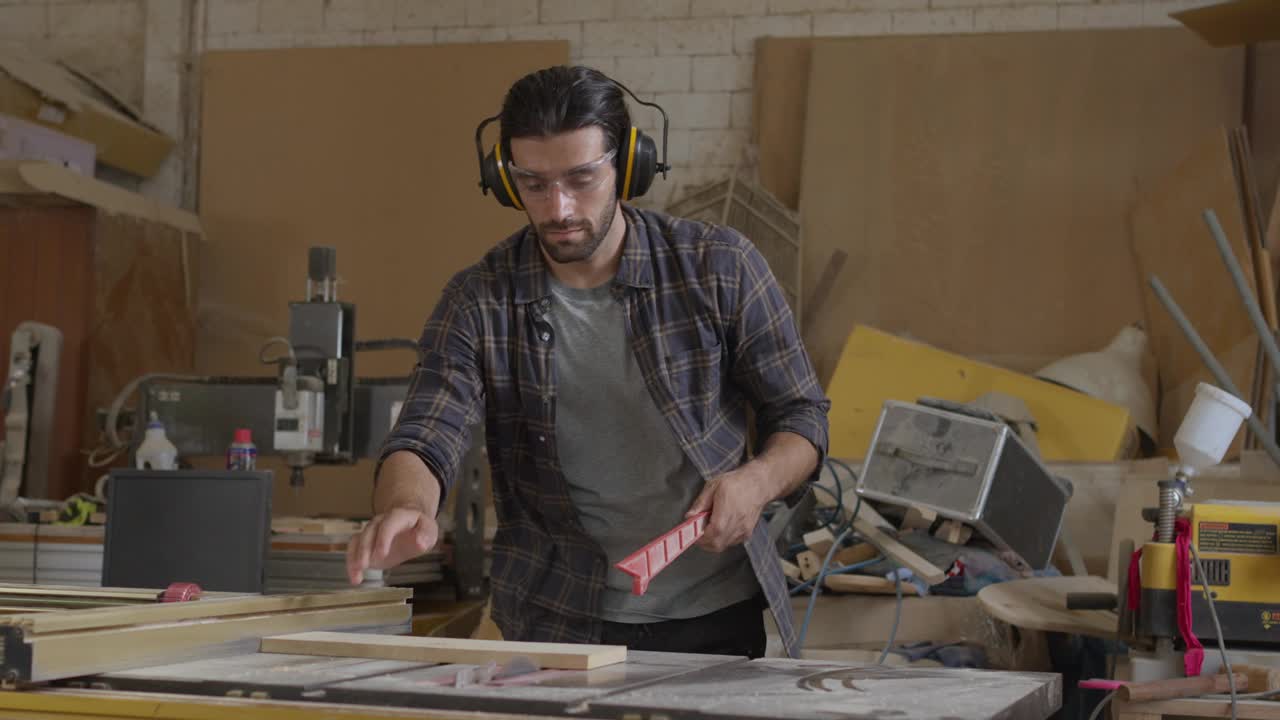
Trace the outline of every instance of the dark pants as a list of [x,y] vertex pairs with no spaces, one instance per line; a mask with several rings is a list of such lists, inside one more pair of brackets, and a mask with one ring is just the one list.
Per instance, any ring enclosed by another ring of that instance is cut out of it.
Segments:
[[604,622],[602,643],[609,645],[624,645],[632,650],[731,655],[758,658],[764,655],[766,647],[766,636],[763,612],[766,605],[761,594],[747,600],[700,617],[639,624]]

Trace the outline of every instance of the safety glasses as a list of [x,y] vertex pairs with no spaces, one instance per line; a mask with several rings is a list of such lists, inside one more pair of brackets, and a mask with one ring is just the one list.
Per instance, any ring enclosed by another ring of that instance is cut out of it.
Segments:
[[563,193],[576,199],[597,189],[609,176],[610,162],[616,154],[616,148],[595,160],[573,168],[555,177],[548,177],[519,167],[509,162],[508,167],[519,194],[525,200],[544,200],[550,197],[552,188],[558,186]]

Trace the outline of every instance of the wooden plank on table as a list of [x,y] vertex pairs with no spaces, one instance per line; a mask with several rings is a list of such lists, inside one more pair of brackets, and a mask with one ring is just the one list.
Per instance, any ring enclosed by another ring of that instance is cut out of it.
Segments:
[[1242,50],[1213,50],[1179,27],[1118,30],[824,39],[813,44],[805,121],[801,207],[805,233],[804,285],[812,287],[836,246],[850,253],[844,276],[805,342],[821,378],[829,375],[848,336],[849,322],[877,326],[968,357],[1018,358],[1028,365],[1011,369],[1031,372],[1065,355],[1102,349],[1123,326],[1143,319],[1143,306],[1129,243],[1129,214],[1136,188],[1172,170],[1181,151],[1213,128],[1239,122],[1243,81]]
[[623,646],[499,641],[451,638],[376,635],[329,632],[311,632],[262,638],[261,652],[441,663],[482,663],[493,661],[501,663],[523,655],[544,668],[586,670],[627,661],[627,648]]
[[[1257,336],[1204,219],[1203,210],[1213,208],[1249,284],[1248,291],[1257,294],[1251,247],[1233,166],[1231,146],[1226,128],[1219,127],[1200,139],[1172,172],[1143,188],[1132,214],[1132,245],[1143,290],[1150,344],[1159,369],[1161,402],[1159,424],[1161,447],[1169,447],[1200,381],[1218,384],[1150,287],[1149,277],[1158,276],[1217,359],[1223,364],[1239,392],[1248,393],[1253,385],[1257,356]],[[1225,458],[1229,460],[1237,456],[1243,440],[1239,436]]]
[[[34,635],[15,634],[8,628],[0,628],[0,634],[9,635],[5,641],[23,643],[23,651],[0,659],[6,672],[13,673],[21,683],[36,682],[144,667],[151,667],[249,651],[265,636],[320,630],[361,630],[369,632],[405,632],[411,625],[411,607],[401,601],[315,608],[302,610],[211,618],[180,622],[127,625],[120,627]],[[54,619],[68,613],[45,613],[36,617]],[[173,603],[194,606],[204,601]],[[114,609],[146,610],[151,608],[136,607]]]
[[332,592],[265,596],[251,595],[205,599],[195,601],[137,606],[110,607],[81,611],[33,616],[18,615],[0,618],[0,626],[20,626],[27,636],[129,626],[276,614],[282,615],[319,609],[368,606],[385,603],[407,603],[413,592],[406,588],[346,589]]
[[1115,636],[1118,624],[1117,614],[1113,611],[1097,610],[1068,610],[1066,606],[1067,593],[1117,593],[1116,585],[1102,578],[1091,576],[1070,577],[1026,578],[988,585],[979,592],[978,598],[985,611],[994,618],[1023,629],[1086,635],[1108,638]]

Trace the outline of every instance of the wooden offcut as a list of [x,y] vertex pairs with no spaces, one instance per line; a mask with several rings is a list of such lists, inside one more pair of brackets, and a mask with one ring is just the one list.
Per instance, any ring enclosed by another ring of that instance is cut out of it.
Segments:
[[921,595],[920,589],[914,583],[903,581],[896,583],[886,578],[874,576],[849,573],[829,575],[824,577],[824,585],[831,590],[850,593],[896,595],[897,594],[917,596]]
[[930,585],[935,585],[946,581],[946,573],[900,542],[891,534],[892,528],[886,520],[867,503],[859,505],[857,516],[853,520],[853,527],[870,543],[899,564],[907,568]]
[[500,641],[326,632],[311,632],[262,638],[261,652],[439,663],[505,663],[516,657],[526,657],[541,668],[576,670],[586,670],[627,661],[627,650],[625,646]]

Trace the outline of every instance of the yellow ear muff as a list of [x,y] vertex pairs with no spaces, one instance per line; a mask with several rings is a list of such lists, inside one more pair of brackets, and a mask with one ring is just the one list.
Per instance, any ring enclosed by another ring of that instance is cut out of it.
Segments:
[[513,186],[508,176],[507,170],[502,155],[501,143],[495,144],[495,156],[498,172],[508,196],[511,200],[517,210],[524,210],[523,206],[519,197],[514,190]]
[[632,189],[631,185],[635,159],[635,152],[637,136],[637,128],[633,125],[630,130],[626,160],[624,181],[623,186],[622,199],[627,200],[631,200]]

